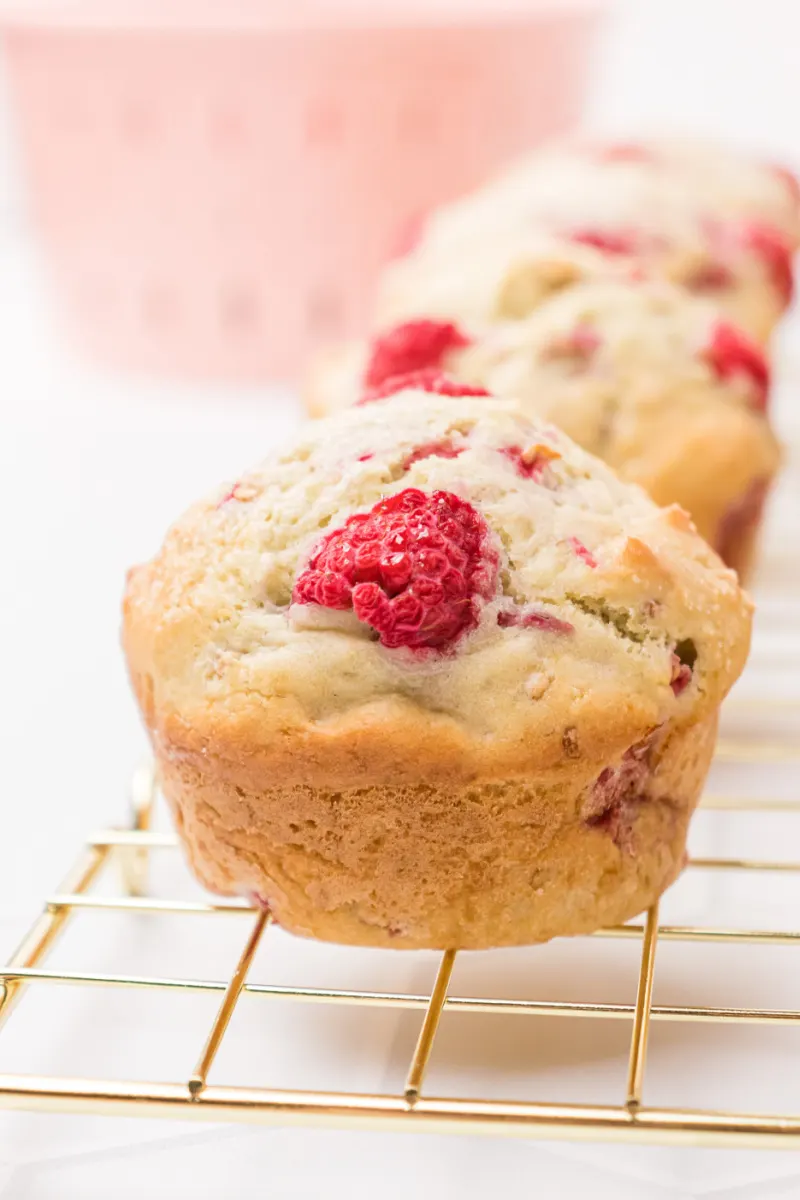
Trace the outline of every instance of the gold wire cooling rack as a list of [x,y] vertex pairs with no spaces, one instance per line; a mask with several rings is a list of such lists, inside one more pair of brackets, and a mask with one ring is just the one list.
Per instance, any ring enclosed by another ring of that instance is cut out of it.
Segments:
[[[642,944],[637,989],[631,1003],[549,1002],[449,994],[455,951],[442,954],[431,994],[270,985],[246,981],[254,955],[271,922],[268,914],[241,902],[200,903],[147,897],[148,868],[152,852],[177,849],[175,837],[150,831],[156,790],[152,773],[144,768],[134,780],[133,820],[129,828],[104,830],[90,837],[83,852],[0,975],[0,1028],[31,986],[43,982],[101,987],[219,993],[221,1002],[192,1076],[179,1082],[97,1081],[24,1075],[0,1075],[0,1108],[274,1124],[312,1124],[555,1138],[800,1148],[800,1114],[764,1116],[740,1112],[648,1107],[642,1101],[650,1021],[800,1026],[800,1010],[653,1005],[652,998],[658,941],[758,943],[791,947],[800,945],[800,932],[660,924],[657,905],[647,911],[644,922],[604,929],[595,937],[636,939]],[[395,1095],[211,1086],[206,1081],[239,999],[244,993],[314,1004],[367,1006],[421,1011],[423,1017],[403,1092]],[[440,1018],[445,1010],[530,1018],[551,1016],[631,1022],[631,1036],[626,1090],[616,1106],[430,1097],[422,1089]],[[154,914],[252,914],[252,926],[229,982],[50,970],[42,963],[67,924],[89,909]],[[795,746],[720,742],[718,759],[753,763],[800,762]],[[800,800],[771,801],[722,795],[704,797],[704,807],[748,812],[780,809],[800,817]],[[722,857],[692,859],[689,867],[727,871],[800,871],[800,862],[769,862]],[[119,894],[99,896],[91,890],[115,859],[121,868]]]

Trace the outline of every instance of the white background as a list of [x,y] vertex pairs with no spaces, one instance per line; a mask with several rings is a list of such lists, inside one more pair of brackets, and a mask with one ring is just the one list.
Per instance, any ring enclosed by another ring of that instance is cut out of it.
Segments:
[[[85,829],[124,817],[126,782],[144,747],[126,685],[117,643],[119,598],[126,565],[152,553],[170,516],[198,493],[260,453],[298,418],[290,396],[267,390],[192,389],[140,380],[125,380],[73,360],[51,328],[6,135],[0,136],[0,438],[0,566],[2,638],[0,720],[3,742],[3,821],[0,839],[0,960],[55,882]],[[205,1197],[248,1188],[282,1196],[401,1194],[414,1187],[420,1195],[579,1196],[668,1200],[697,1195],[768,1200],[800,1196],[800,1167],[791,1156],[682,1156],[662,1151],[606,1155],[517,1144],[319,1134],[213,1131],[111,1122],[0,1119],[0,1194],[17,1200],[138,1194]],[[794,0],[629,0],[618,5],[606,33],[588,115],[590,126],[618,131],[664,128],[723,135],[800,167],[800,5]],[[782,398],[789,428],[791,395]],[[6,1034],[16,1050],[15,1023]],[[0,1037],[0,1071],[7,1067]]]

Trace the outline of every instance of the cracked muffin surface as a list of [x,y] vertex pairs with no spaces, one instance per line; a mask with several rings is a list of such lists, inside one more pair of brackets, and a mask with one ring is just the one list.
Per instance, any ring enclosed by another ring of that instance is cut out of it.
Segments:
[[303,429],[292,446],[191,509],[170,531],[158,556],[129,574],[123,636],[130,672],[188,858],[201,880],[219,892],[256,894],[288,930],[335,941],[401,947],[481,947],[532,942],[625,919],[652,902],[681,869],[687,824],[711,758],[718,705],[743,666],[749,639],[750,606],[737,583],[677,508],[662,510],[559,432],[507,401],[400,389],[396,394]]

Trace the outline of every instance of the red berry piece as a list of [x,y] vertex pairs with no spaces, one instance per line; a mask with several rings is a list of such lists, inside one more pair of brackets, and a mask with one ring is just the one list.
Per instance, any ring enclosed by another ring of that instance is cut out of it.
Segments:
[[589,549],[585,546],[581,540],[574,536],[570,536],[567,540],[569,544],[577,556],[583,560],[589,567],[594,569],[598,567],[598,563],[596,559]]
[[675,696],[679,696],[691,682],[693,673],[691,666],[682,662],[678,655],[673,652],[671,661],[672,665],[672,670],[670,684],[672,690]]
[[571,241],[595,248],[609,255],[634,255],[639,247],[639,239],[629,231],[615,231],[588,227],[570,231],[569,236]]
[[429,367],[389,377],[381,384],[367,390],[357,403],[361,405],[386,398],[403,390],[411,388],[450,397],[467,396],[486,396],[490,394],[484,387],[460,382],[446,375],[437,368]]
[[410,487],[376,504],[368,514],[354,514],[338,529],[321,538],[295,585],[292,601],[298,604],[316,603],[328,608],[351,611],[375,631],[386,648],[445,649],[477,625],[481,605],[495,593],[499,562],[485,519],[472,505],[446,490],[427,493]]
[[446,355],[450,352],[468,346],[471,340],[454,323],[429,319],[418,319],[399,324],[374,340],[364,376],[364,383],[369,388],[376,388],[392,377],[427,368],[441,366]]
[[659,730],[655,731],[628,749],[618,767],[607,767],[599,775],[584,806],[583,815],[587,825],[608,834],[621,849],[629,853],[633,851],[633,827],[639,807],[647,799],[646,787],[651,771],[650,756]]
[[722,381],[741,377],[747,382],[751,390],[753,407],[758,411],[766,411],[770,386],[770,367],[761,348],[736,327],[727,322],[721,321],[714,326],[710,341],[702,354]]
[[696,267],[683,281],[685,286],[692,291],[702,293],[723,291],[728,289],[734,284],[734,275],[729,267],[718,261],[711,259]]
[[511,462],[519,475],[524,479],[540,480],[545,469],[551,461],[558,459],[561,455],[545,444],[537,444],[524,448],[517,445],[500,448],[499,452]]
[[414,463],[432,457],[451,459],[455,458],[464,452],[465,446],[457,446],[447,440],[441,440],[424,444],[410,453],[403,462],[403,469],[407,471]]
[[574,626],[570,623],[545,612],[528,609],[511,609],[498,613],[498,625],[502,628],[514,627],[531,628],[537,628],[548,632],[560,634],[570,634],[574,632]]
[[791,248],[782,234],[772,226],[765,223],[749,223],[740,228],[740,242],[759,257],[764,263],[773,285],[784,303],[788,305],[793,297],[794,289],[794,278]]

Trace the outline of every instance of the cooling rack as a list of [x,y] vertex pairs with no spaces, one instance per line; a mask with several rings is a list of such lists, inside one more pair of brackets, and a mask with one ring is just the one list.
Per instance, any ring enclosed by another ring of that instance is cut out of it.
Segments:
[[[157,788],[150,768],[141,768],[133,783],[133,819],[128,827],[103,830],[91,835],[74,865],[0,975],[0,1029],[29,990],[42,982],[100,988],[219,994],[219,1006],[191,1076],[176,1082],[107,1081],[27,1075],[0,1075],[0,1108],[257,1123],[301,1123],[555,1138],[800,1148],[800,1113],[768,1115],[734,1111],[649,1107],[642,1100],[651,1022],[690,1022],[721,1025],[800,1026],[800,1010],[654,1004],[652,1000],[658,942],[767,943],[797,954],[800,933],[717,926],[662,924],[656,905],[640,921],[599,931],[594,937],[635,939],[641,946],[637,988],[629,1003],[524,1000],[489,996],[451,994],[449,988],[456,952],[442,953],[430,993],[285,986],[247,981],[259,942],[269,933],[270,915],[239,900],[210,903],[147,896],[151,855],[178,851],[175,837],[151,829]],[[404,1090],[389,1094],[213,1086],[206,1081],[242,995],[328,1006],[341,1005],[416,1010],[422,1015]],[[496,1020],[569,1017],[599,1024],[609,1020],[631,1024],[627,1085],[617,1104],[606,1105],[464,1099],[426,1094],[424,1083],[441,1016],[445,1010],[492,1014]],[[238,916],[248,927],[235,970],[227,981],[171,978],[120,973],[102,974],[46,968],[47,955],[67,926],[92,909],[150,914]],[[790,743],[772,744],[721,740],[716,756],[723,762],[761,764],[800,761],[800,750]],[[800,833],[800,801],[718,794],[704,796],[703,807],[743,812],[776,808],[796,818]],[[800,872],[800,862],[751,860],[738,857],[692,858],[688,870]],[[114,864],[121,868],[114,895],[97,894],[95,886]],[[790,708],[791,702],[772,699],[773,707]]]

